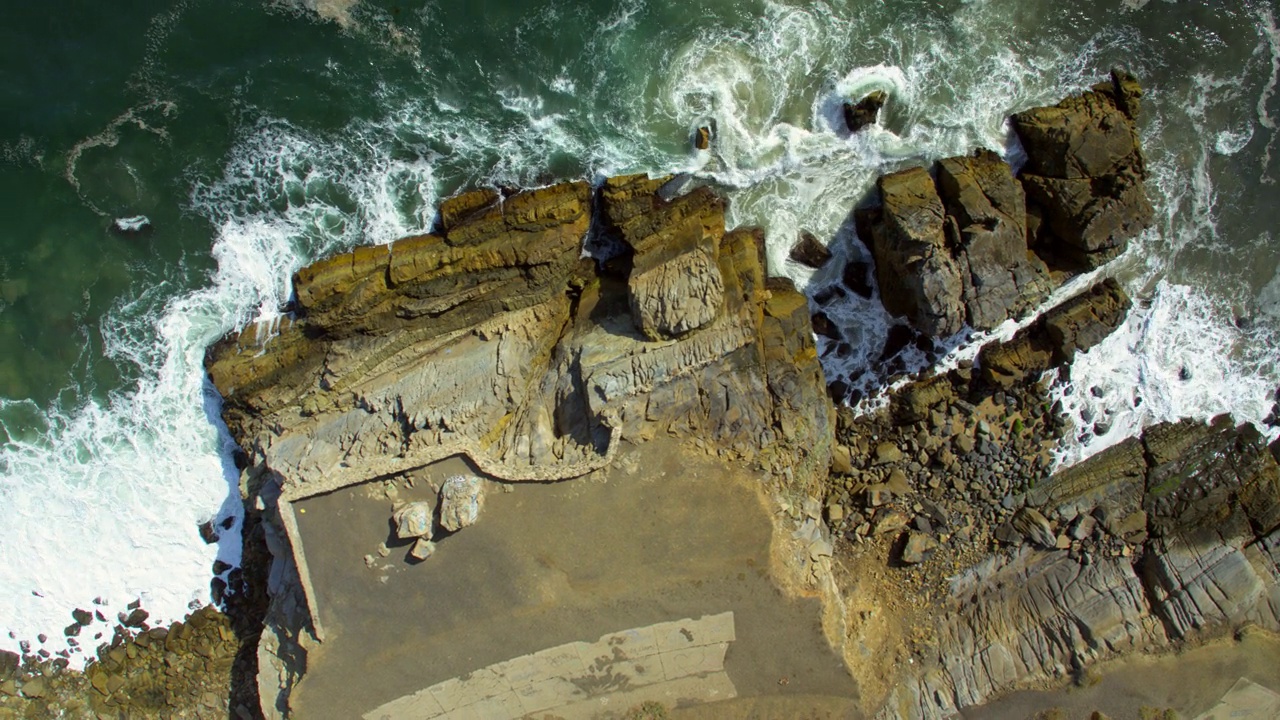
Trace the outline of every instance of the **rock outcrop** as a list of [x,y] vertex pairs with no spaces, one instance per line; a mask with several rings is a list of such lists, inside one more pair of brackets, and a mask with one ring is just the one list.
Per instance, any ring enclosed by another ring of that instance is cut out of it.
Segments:
[[876,272],[884,306],[893,314],[907,317],[920,332],[933,337],[953,335],[967,324],[978,329],[990,329],[1007,319],[1020,317],[1044,299],[1052,288],[1046,266],[1027,249],[1025,197],[1009,166],[993,153],[981,150],[972,156],[949,158],[938,162],[936,180],[923,168],[912,168],[884,176],[878,182],[882,206],[858,212],[860,235],[868,241],[876,261]]
[[888,99],[888,94],[882,90],[875,90],[856,103],[847,101],[842,106],[846,125],[851,133],[856,133],[864,128],[877,122],[879,112]]
[[944,232],[945,212],[932,178],[924,168],[911,168],[880,177],[877,183],[882,202],[881,207],[862,213],[860,235],[869,240],[876,266],[876,274],[884,306],[893,314],[907,317],[916,328],[929,336],[947,336],[957,333],[967,320],[961,298],[963,286],[959,267],[947,244]]
[[1014,114],[1010,119],[1026,153],[1027,161],[1019,177],[1027,193],[1031,232],[1038,250],[1067,266],[1095,268],[1122,253],[1130,239],[1150,225],[1154,212],[1144,190],[1146,171],[1135,125],[1142,92],[1135,78],[1121,71],[1112,71],[1112,81],[1050,107],[1041,107]]
[[971,156],[944,159],[937,164],[937,188],[947,210],[946,226],[962,275],[962,297],[969,325],[981,329],[992,328],[1009,318],[1021,317],[1041,302],[1052,288],[1047,269],[1038,257],[1028,252],[1026,236],[1026,208],[1024,195],[1009,166],[993,152],[981,150]]
[[1108,278],[1086,291],[1051,309],[1033,323],[1021,330],[1009,341],[989,344],[980,351],[978,362],[982,378],[994,386],[1007,387],[1072,360],[1076,352],[1083,352],[1100,342],[1123,322],[1131,305],[1128,296],[1114,279]]
[[[766,280],[760,230],[724,230],[725,201],[706,187],[666,200],[663,180],[636,176],[607,180],[596,199],[585,183],[567,183],[505,196],[489,189],[466,193],[441,204],[439,232],[326,259],[296,273],[297,313],[272,327],[252,326],[212,347],[207,357],[208,372],[224,399],[223,416],[255,475],[267,479],[260,496],[268,508],[363,481],[404,473],[451,455],[466,454],[483,472],[509,481],[563,479],[584,475],[610,463],[620,441],[642,442],[660,433],[695,439],[729,459],[748,460],[798,484],[819,482],[829,466],[831,411],[814,345],[807,300],[785,281]],[[273,513],[273,604],[259,649],[264,709],[283,710],[309,642],[298,614],[311,601],[293,561],[289,512]],[[579,257],[589,229],[617,256],[601,264]],[[441,507],[441,525],[452,530],[450,510]]]
[[[1280,468],[1253,426],[1237,426],[1225,415],[1207,425],[1193,421],[1163,424],[1059,474],[1026,495],[1027,508],[1017,514],[1035,531],[1010,554],[997,554],[952,579],[949,610],[939,616],[933,651],[905,683],[893,690],[879,718],[942,718],[1013,688],[1079,671],[1097,660],[1132,650],[1155,650],[1177,640],[1221,634],[1251,623],[1280,631]],[[1077,528],[1069,549],[1042,549],[1053,534],[1048,525]]]

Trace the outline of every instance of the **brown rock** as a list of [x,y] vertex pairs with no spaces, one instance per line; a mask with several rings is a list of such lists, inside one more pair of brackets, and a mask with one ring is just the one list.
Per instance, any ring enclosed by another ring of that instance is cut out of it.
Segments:
[[962,283],[959,268],[947,248],[943,231],[944,209],[929,173],[924,168],[912,168],[880,177],[877,184],[882,198],[882,208],[858,213],[860,237],[868,238],[876,263],[876,274],[884,306],[895,315],[907,317],[918,330],[929,336],[949,336],[959,331],[965,322],[965,312],[961,301]]
[[911,564],[918,564],[924,562],[939,546],[938,542],[931,535],[911,530],[907,535],[901,558],[904,563]]
[[977,329],[990,329],[1009,318],[1018,318],[1040,303],[1051,289],[1047,267],[1027,249],[1025,197],[1023,191],[1007,163],[990,151],[980,150],[972,156],[943,159],[938,163],[937,186],[956,236],[953,242],[963,281],[963,299],[969,324]]
[[828,262],[832,256],[829,250],[811,233],[807,231],[802,231],[796,244],[792,246],[789,256],[794,261],[813,268],[820,268]]
[[980,351],[978,362],[983,381],[1000,387],[1009,387],[1050,368],[1071,361],[1077,351],[1084,351],[1099,343],[1122,323],[1131,304],[1127,295],[1112,278],[1107,278],[1086,291],[1049,310],[1041,319],[1020,331],[1007,342],[989,344]]
[[1057,535],[1048,520],[1039,511],[1029,507],[1023,507],[1016,512],[1011,522],[1012,528],[1029,541],[1039,545],[1046,549],[1055,549],[1057,545]]
[[711,135],[710,129],[704,126],[696,129],[693,142],[695,149],[700,150],[704,150],[708,149],[710,145]]
[[1027,163],[1020,178],[1027,192],[1029,215],[1036,217],[1036,232],[1045,251],[1057,261],[1072,267],[1093,268],[1122,253],[1129,239],[1150,225],[1154,212],[1144,192],[1145,167],[1132,118],[1137,114],[1141,89],[1133,77],[1119,72],[1106,92],[1094,90],[1064,100],[1056,106],[1035,108],[1012,116],[1011,121],[1027,153]]
[[857,132],[868,126],[877,122],[879,112],[888,98],[888,94],[880,89],[869,94],[863,99],[856,103],[846,101],[843,105],[843,111],[846,124],[850,132]]

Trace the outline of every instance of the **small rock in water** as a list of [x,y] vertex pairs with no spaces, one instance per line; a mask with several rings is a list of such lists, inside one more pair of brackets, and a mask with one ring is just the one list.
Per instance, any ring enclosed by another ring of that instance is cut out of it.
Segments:
[[831,259],[832,254],[811,232],[801,231],[798,242],[790,249],[789,256],[792,260],[815,269],[823,266]]
[[479,477],[469,477],[458,475],[447,479],[440,491],[441,513],[441,525],[448,531],[456,531],[475,523],[483,504],[482,481]]
[[696,129],[694,136],[694,147],[698,150],[705,150],[709,148],[711,136],[710,128],[704,126]]
[[404,540],[422,537],[431,538],[432,534],[432,508],[429,502],[419,501],[406,504],[393,512],[393,518],[396,528],[397,538]]
[[845,120],[850,132],[857,132],[869,125],[876,123],[879,111],[888,99],[888,94],[882,90],[876,90],[857,103],[846,102],[843,107]]

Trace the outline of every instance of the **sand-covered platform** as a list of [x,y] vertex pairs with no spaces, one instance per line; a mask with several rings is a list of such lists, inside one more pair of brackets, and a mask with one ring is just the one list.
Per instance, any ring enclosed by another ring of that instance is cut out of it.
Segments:
[[[823,637],[818,600],[787,598],[770,576],[773,524],[762,499],[759,481],[742,470],[669,441],[655,441],[638,450],[624,451],[609,471],[568,483],[492,485],[478,523],[440,540],[436,554],[421,564],[407,560],[407,544],[395,545],[388,522],[392,502],[431,497],[431,481],[474,469],[454,457],[404,479],[371,483],[300,501],[294,505],[326,640],[308,654],[308,671],[292,697],[299,717],[515,717],[552,708],[559,717],[586,717],[656,699],[671,707],[697,702],[766,694],[856,695],[850,676]],[[447,714],[479,703],[487,714]],[[376,552],[380,542],[391,546],[385,559]],[[378,558],[371,568],[364,559],[369,553]]]

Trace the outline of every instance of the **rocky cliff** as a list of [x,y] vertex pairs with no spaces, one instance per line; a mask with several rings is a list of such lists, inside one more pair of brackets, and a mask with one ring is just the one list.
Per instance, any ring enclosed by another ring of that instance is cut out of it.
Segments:
[[[519,192],[479,189],[444,201],[435,232],[329,258],[297,272],[292,313],[277,324],[250,327],[210,349],[206,366],[224,401],[224,419],[243,450],[273,556],[272,607],[260,647],[262,695],[269,715],[287,708],[288,690],[306,664],[308,597],[297,581],[286,518],[275,510],[294,500],[377,478],[395,477],[457,453],[504,481],[555,480],[582,476],[610,464],[620,443],[640,444],[661,434],[689,440],[729,460],[749,461],[799,501],[778,516],[794,520],[804,578],[820,575],[830,629],[861,689],[865,708],[885,718],[941,718],[1015,687],[1079,672],[1100,658],[1169,644],[1253,622],[1280,629],[1280,469],[1255,432],[1226,420],[1158,426],[1078,466],[1050,475],[1052,448],[1066,427],[1046,402],[1042,375],[1100,342],[1123,321],[1131,302],[1115,280],[1104,279],[948,373],[922,378],[896,391],[883,413],[835,412],[826,395],[847,398],[850,378],[823,379],[813,333],[839,340],[842,332],[821,309],[828,298],[809,299],[766,273],[761,231],[725,228],[726,201],[709,187],[681,193],[667,179],[624,175],[591,187],[579,181]],[[842,273],[849,291],[880,300],[927,340],[992,327],[1035,310],[1066,275],[1106,262],[1151,221],[1135,124],[1141,90],[1120,72],[1086,94],[1012,118],[1027,158],[1020,173],[986,150],[883,176],[871,205],[855,212],[858,233],[871,250],[875,268],[852,262]],[[816,266],[832,256],[810,236],[793,254]]]
[[[659,193],[665,180],[633,176],[610,179],[596,192],[580,181],[506,195],[488,189],[463,194],[442,203],[439,232],[329,258],[299,271],[294,278],[297,301],[292,315],[272,327],[252,326],[209,350],[208,373],[224,399],[224,419],[245,453],[255,498],[266,510],[265,539],[276,561],[269,578],[273,601],[259,649],[261,695],[269,717],[288,710],[288,693],[304,667],[313,613],[304,562],[289,531],[291,511],[275,509],[295,500],[376,478],[395,477],[451,455],[464,454],[486,473],[506,481],[568,479],[609,465],[620,443],[641,443],[660,434],[691,440],[728,460],[750,462],[799,492],[814,492],[829,463],[832,413],[814,346],[807,299],[787,283],[765,278],[762,232],[751,229],[724,230],[725,200],[706,187],[668,200]],[[583,240],[590,234],[595,246],[614,248],[606,262],[582,257]]]
[[286,498],[301,497],[418,467],[463,452],[487,472],[507,480],[547,480],[580,476],[608,462],[619,440],[639,441],[661,431],[700,437],[737,457],[750,458],[779,446],[795,447],[800,463],[825,467],[827,415],[805,298],[783,282],[765,280],[762,233],[749,229],[724,231],[725,201],[706,187],[668,201],[658,197],[661,181],[630,177],[611,179],[600,192],[601,232],[616,235],[625,251],[606,266],[580,257],[583,239],[592,228],[594,193],[585,183],[569,183],[503,196],[490,190],[466,193],[442,204],[440,232],[329,258],[296,273],[297,310],[271,330],[255,325],[210,349],[208,371],[223,397],[226,423],[251,459],[279,474]]
[[1280,631],[1280,468],[1252,426],[1237,426],[1225,415],[1208,424],[1191,421],[1163,424],[1052,477],[1026,494],[1023,515],[1032,513],[1056,543],[1046,549],[1032,533],[1009,536],[1008,548],[952,578],[935,626],[936,641],[924,655],[924,665],[891,693],[882,718],[942,718],[1012,687],[1078,673],[1100,659],[1135,650],[1153,651],[1179,642],[1231,631],[1249,623]]

